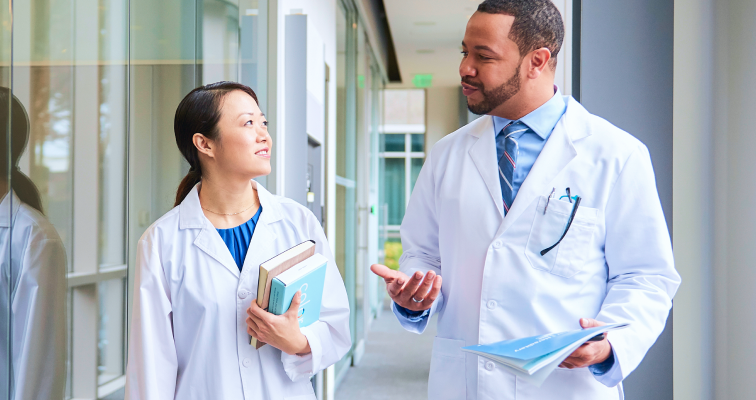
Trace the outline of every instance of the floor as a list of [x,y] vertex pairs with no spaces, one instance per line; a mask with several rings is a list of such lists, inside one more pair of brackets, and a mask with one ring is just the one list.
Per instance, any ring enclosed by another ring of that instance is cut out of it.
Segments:
[[387,304],[380,317],[373,322],[366,343],[365,353],[359,365],[352,367],[337,389],[335,396],[337,400],[397,400],[410,399],[415,400],[427,398],[427,383],[433,339],[436,333],[436,318],[430,322],[427,330],[421,335],[408,332],[401,327]]

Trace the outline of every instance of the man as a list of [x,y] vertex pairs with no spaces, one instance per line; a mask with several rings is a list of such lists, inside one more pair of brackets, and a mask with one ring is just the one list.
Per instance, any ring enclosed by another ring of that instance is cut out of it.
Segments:
[[[395,313],[405,329],[422,334],[432,314],[438,314],[438,335],[434,340],[428,393],[430,399],[622,399],[621,381],[633,371],[662,331],[680,279],[674,268],[670,239],[659,200],[649,154],[644,144],[602,119],[589,113],[574,98],[563,97],[554,83],[555,66],[564,35],[563,19],[549,0],[485,0],[469,20],[462,45],[463,57],[459,70],[469,109],[482,117],[441,140],[429,154],[415,186],[401,230],[404,253],[400,261],[401,273],[376,264],[370,268],[385,279]],[[569,356],[539,388],[528,384],[486,359],[459,351],[464,346],[589,327],[616,322],[630,322],[629,328],[613,332],[602,341],[584,345]]]

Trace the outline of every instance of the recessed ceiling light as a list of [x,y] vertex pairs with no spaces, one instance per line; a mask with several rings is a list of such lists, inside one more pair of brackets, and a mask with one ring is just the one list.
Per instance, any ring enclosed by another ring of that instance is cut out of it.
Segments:
[[418,21],[413,23],[415,24],[413,25],[420,26],[431,26],[436,25],[436,22],[430,21]]

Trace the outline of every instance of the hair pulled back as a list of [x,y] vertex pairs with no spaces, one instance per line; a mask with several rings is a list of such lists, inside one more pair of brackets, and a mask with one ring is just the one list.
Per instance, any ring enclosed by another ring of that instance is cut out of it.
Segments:
[[194,134],[199,133],[212,140],[216,140],[219,135],[217,126],[222,114],[221,110],[223,100],[228,93],[238,90],[248,94],[259,104],[256,94],[250,87],[236,82],[223,81],[197,87],[186,95],[177,108],[174,120],[174,131],[177,145],[179,150],[190,165],[190,170],[178,186],[174,206],[178,206],[201,179],[202,172],[197,149],[193,142]]
[[[10,88],[0,87],[0,180],[9,180],[10,186],[21,201],[43,214],[41,198],[37,188],[28,176],[21,172],[18,166],[19,161],[29,140],[30,124],[28,115],[24,107],[18,98],[12,94]],[[8,147],[10,143],[10,152]]]

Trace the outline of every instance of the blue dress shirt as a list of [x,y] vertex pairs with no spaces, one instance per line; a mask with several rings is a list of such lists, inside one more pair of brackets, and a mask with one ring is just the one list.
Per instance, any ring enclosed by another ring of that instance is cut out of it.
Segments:
[[231,253],[240,271],[242,270],[243,265],[253,235],[258,221],[262,211],[262,207],[261,205],[255,215],[249,220],[243,224],[233,228],[223,229],[217,229],[218,232]]
[[[565,113],[567,105],[558,87],[554,86],[555,92],[553,97],[538,108],[519,120],[531,129],[524,134],[518,139],[519,149],[512,183],[513,191],[514,200],[519,190],[555,127]],[[615,380],[619,369],[619,364],[615,363],[614,349],[609,357],[604,363],[589,366],[589,370],[601,381],[611,382]],[[393,303],[392,308],[401,325],[408,327],[425,322],[429,315],[429,310],[421,311],[412,311]],[[511,120],[493,115],[493,135],[499,135]],[[503,146],[497,146],[497,161],[503,154],[504,150]],[[618,381],[610,386],[617,385]],[[493,168],[498,168],[494,164]]]

